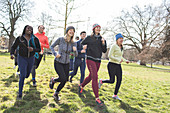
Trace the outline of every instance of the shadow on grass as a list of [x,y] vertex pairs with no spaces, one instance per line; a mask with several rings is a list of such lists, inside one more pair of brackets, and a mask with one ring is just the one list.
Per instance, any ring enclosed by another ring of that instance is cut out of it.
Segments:
[[[85,105],[86,108],[86,106],[91,108],[95,110],[96,112],[103,113],[109,113],[109,112],[106,105],[104,104],[102,105],[104,106],[100,107],[96,104],[95,99],[95,97],[90,93],[92,92],[93,94],[93,91],[84,89],[82,94],[80,95],[79,96],[79,97]],[[72,84],[72,89],[70,90],[74,93],[78,94],[78,87],[79,89],[78,84]],[[105,103],[103,101],[101,102]],[[82,107],[83,109],[83,106]]]
[[60,103],[60,101],[55,101],[57,105],[58,104],[60,107],[60,109],[55,109],[57,110],[53,112],[62,113],[73,113],[75,112],[71,111],[71,105],[63,103]]
[[18,82],[19,80],[18,81],[18,76],[15,76],[14,72],[9,78],[3,79],[1,80],[5,82],[6,83],[4,83],[6,87],[9,87],[12,83],[13,82]]
[[[60,107],[55,107],[57,106],[53,103],[50,103],[49,106],[56,109],[51,110],[51,112],[58,113],[75,113],[75,110],[76,112],[78,108],[76,107],[78,106],[76,106],[71,103],[63,103],[63,101],[62,100],[58,101],[59,100],[54,99],[55,103]],[[61,98],[60,94],[59,97]]]
[[136,108],[131,107],[129,104],[125,103],[122,101],[120,101],[121,105],[120,103],[120,107],[126,111],[126,113],[145,113],[145,112]]
[[4,113],[27,113],[29,112],[38,113],[42,107],[47,105],[48,101],[49,100],[42,100],[40,97],[40,92],[36,89],[38,88],[31,86],[33,85],[30,85],[29,90],[30,91],[25,92],[26,94],[24,95],[22,100],[17,100],[16,98],[16,103],[15,101],[14,106],[5,110]]

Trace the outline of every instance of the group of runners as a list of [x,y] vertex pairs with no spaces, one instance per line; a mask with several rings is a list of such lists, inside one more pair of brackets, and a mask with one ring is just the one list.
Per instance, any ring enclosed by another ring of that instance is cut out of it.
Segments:
[[[66,31],[64,36],[57,38],[51,46],[49,46],[48,37],[46,36],[44,31],[45,27],[42,25],[38,26],[38,31],[35,35],[33,32],[33,26],[27,25],[24,27],[22,35],[17,37],[13,44],[11,48],[11,53],[10,51],[11,59],[16,59],[19,69],[20,73],[19,80],[19,91],[17,97],[18,99],[22,99],[24,82],[25,78],[29,77],[30,73],[32,73],[32,78],[33,86],[37,87],[36,80],[36,69],[38,68],[42,58],[44,50],[44,48],[50,48],[55,58],[54,61],[54,68],[58,76],[59,77],[52,77],[49,81],[49,85],[50,89],[53,89],[55,83],[59,82],[59,83],[53,95],[54,99],[60,100],[59,95],[60,92],[65,85],[67,81],[73,82],[73,78],[77,73],[79,66],[80,68],[80,74],[81,72],[80,82],[78,90],[80,97],[83,92],[84,87],[92,80],[92,88],[95,96],[97,105],[102,106],[103,104],[99,97],[99,90],[103,83],[115,83],[115,75],[117,80],[113,97],[115,99],[121,100],[117,95],[121,84],[122,78],[122,71],[121,64],[124,60],[127,64],[129,61],[123,58],[123,35],[119,33],[115,35],[116,43],[111,45],[108,55],[109,61],[107,67],[110,79],[106,80],[98,79],[98,73],[101,63],[102,53],[106,53],[107,49],[107,45],[106,41],[100,33],[102,27],[98,24],[93,24],[92,31],[91,35],[87,36],[85,31],[80,32],[80,39],[75,42],[74,39],[75,28],[72,26],[67,27]],[[74,56],[73,63],[72,62],[73,67],[70,72],[70,56]],[[86,64],[89,71],[89,75],[85,78],[85,74]],[[58,52],[53,48],[58,47]]]

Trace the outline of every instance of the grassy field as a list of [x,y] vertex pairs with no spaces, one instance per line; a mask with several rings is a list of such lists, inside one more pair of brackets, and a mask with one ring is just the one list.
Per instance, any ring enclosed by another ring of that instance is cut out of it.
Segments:
[[[122,64],[123,72],[123,79],[121,87],[118,94],[122,101],[115,100],[111,98],[113,94],[114,90],[115,84],[103,84],[99,92],[100,98],[104,103],[104,107],[100,108],[96,106],[94,94],[91,87],[91,82],[85,87],[85,91],[81,97],[79,97],[78,92],[78,87],[80,75],[79,71],[73,79],[73,83],[67,82],[65,86],[60,93],[61,100],[58,102],[55,101],[52,96],[55,89],[50,91],[48,84],[50,78],[57,75],[54,69],[53,64],[53,56],[48,56],[45,63],[43,60],[37,70],[37,87],[32,87],[31,76],[25,80],[25,84],[23,92],[23,100],[18,101],[16,98],[18,90],[18,77],[19,76],[15,75],[16,69],[13,69],[13,61],[9,59],[9,53],[0,53],[0,112],[9,113],[39,113],[37,112],[44,113],[80,113],[140,113],[168,113],[170,110],[170,70],[153,69],[148,67],[140,66],[136,64]],[[107,70],[107,61],[102,61],[102,63],[99,72],[99,78],[108,79],[109,77]],[[86,68],[86,76],[88,75],[88,71]],[[56,88],[58,82],[54,87]]]

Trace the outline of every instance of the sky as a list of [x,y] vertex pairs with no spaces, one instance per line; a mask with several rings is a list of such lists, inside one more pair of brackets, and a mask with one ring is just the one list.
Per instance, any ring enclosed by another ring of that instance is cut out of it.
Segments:
[[[89,30],[90,33],[91,31],[90,32],[91,29],[93,24],[96,23],[100,24],[101,26],[105,26],[107,22],[108,21],[112,20],[115,17],[120,16],[122,10],[131,10],[132,7],[136,5],[143,7],[146,5],[152,5],[156,6],[160,5],[163,1],[164,0],[76,0],[79,2],[76,2],[75,6],[79,6],[80,7],[73,11],[72,12],[70,16],[70,20],[77,20],[79,19],[87,22],[82,23],[79,23],[81,27],[83,23],[86,28],[85,30]],[[49,4],[47,0],[36,0],[34,1],[36,6],[35,7],[36,11],[40,13],[40,12],[44,11],[42,12],[52,13],[52,15],[55,15],[55,12],[54,12],[49,8],[47,4]],[[80,30],[79,32],[85,28],[78,28]],[[64,11],[66,9],[60,9]],[[75,26],[77,27],[77,25]]]
[[[72,11],[68,21],[78,21],[76,20],[86,21],[81,23],[75,24],[69,24],[72,25],[76,28],[76,35],[79,35],[80,32],[84,30],[89,34],[91,33],[92,25],[95,23],[97,23],[101,25],[101,27],[105,27],[108,21],[114,20],[112,19],[119,16],[120,16],[122,10],[126,10],[131,11],[132,7],[136,5],[140,6],[138,7],[143,7],[146,5],[160,6],[163,2],[165,0],[76,0],[75,4],[76,8],[78,5],[78,8]],[[55,11],[51,8],[54,4],[58,5],[56,2],[52,2],[52,0],[49,2],[46,0],[34,0],[35,6],[33,12],[34,13],[36,17],[40,16],[41,12],[48,13],[54,17],[54,19],[61,19],[63,18],[58,15],[57,15]],[[64,13],[65,9],[59,5],[57,11],[58,10],[62,11],[60,12],[63,13]],[[56,30],[59,35],[63,35],[63,29]],[[33,27],[37,27],[39,23],[34,23]],[[34,32],[37,32],[37,29],[34,29]],[[30,20],[28,23],[33,24]],[[48,4],[50,4],[51,7],[50,8]],[[55,0],[58,1],[63,1],[61,0]],[[22,25],[25,26],[25,23]],[[64,26],[64,25],[65,24],[61,25]]]

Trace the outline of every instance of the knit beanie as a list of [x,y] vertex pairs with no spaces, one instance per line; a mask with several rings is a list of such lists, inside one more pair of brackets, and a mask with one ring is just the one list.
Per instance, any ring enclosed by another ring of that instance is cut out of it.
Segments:
[[121,33],[119,33],[115,36],[116,38],[116,42],[119,38],[123,38],[123,37]]
[[73,26],[69,26],[68,28],[67,26],[66,33],[67,35],[67,32],[71,29],[73,29],[75,33],[75,28]]
[[102,27],[98,24],[94,24],[92,30],[93,30],[97,27]]

